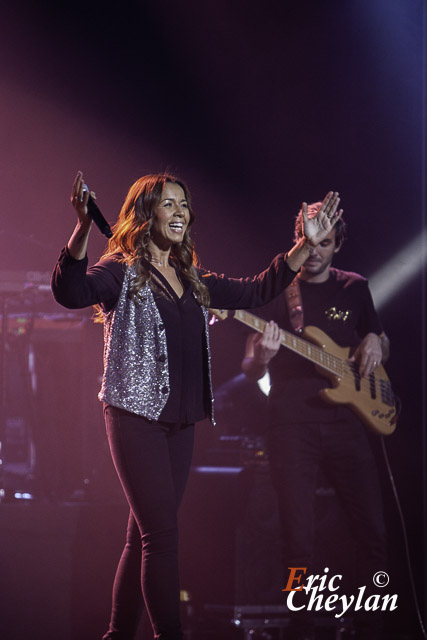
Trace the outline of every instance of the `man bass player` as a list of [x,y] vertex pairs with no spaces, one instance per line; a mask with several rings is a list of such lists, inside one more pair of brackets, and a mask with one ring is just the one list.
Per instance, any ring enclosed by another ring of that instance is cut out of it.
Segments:
[[[311,362],[288,349],[280,349],[281,339],[279,327],[295,334],[304,326],[317,326],[340,346],[354,348],[350,359],[362,379],[366,378],[389,356],[389,341],[382,328],[365,278],[357,274],[336,269],[331,266],[334,255],[342,248],[346,224],[340,219],[324,240],[312,248],[296,279],[296,283],[262,310],[263,317],[268,320],[263,333],[250,334],[241,368],[250,380],[260,379],[268,369],[271,380],[269,403],[269,449],[272,479],[277,495],[283,536],[285,584],[291,567],[308,568],[300,584],[306,580],[313,563],[314,535],[314,503],[317,477],[320,469],[326,474],[349,521],[358,549],[358,585],[371,585],[374,572],[386,570],[386,542],[382,500],[377,467],[365,425],[350,408],[344,405],[325,403],[317,393],[330,384]],[[381,619],[370,611],[355,615],[356,637],[373,640],[380,637]],[[303,640],[314,638],[314,620],[312,614],[302,609],[292,615],[290,637]],[[302,230],[302,209],[295,220],[295,239],[300,238]],[[314,216],[321,203],[308,205],[308,216]]]

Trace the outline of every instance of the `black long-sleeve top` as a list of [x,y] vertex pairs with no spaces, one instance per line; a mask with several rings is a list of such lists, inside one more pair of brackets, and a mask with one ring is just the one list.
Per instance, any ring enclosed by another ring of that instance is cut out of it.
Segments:
[[[184,294],[179,298],[159,271],[151,266],[153,274],[162,285],[153,289],[156,304],[165,327],[168,353],[170,393],[166,404],[161,413],[159,420],[163,422],[193,423],[206,417],[205,398],[207,393],[205,372],[207,365],[203,348],[204,320],[200,306],[193,295],[191,285],[182,279]],[[68,308],[82,308],[99,303],[105,312],[112,311],[118,299],[123,282],[125,265],[113,257],[100,261],[88,270],[88,259],[75,260],[65,248],[61,254],[52,276],[52,288],[56,301]],[[275,258],[267,270],[251,279],[231,279],[200,269],[199,276],[209,289],[211,307],[228,309],[258,307],[275,298],[292,280],[295,275],[282,254]]]

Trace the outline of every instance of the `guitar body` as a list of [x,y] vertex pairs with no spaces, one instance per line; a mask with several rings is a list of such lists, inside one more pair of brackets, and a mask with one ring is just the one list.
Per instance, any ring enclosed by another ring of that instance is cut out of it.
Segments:
[[379,365],[368,378],[360,378],[357,372],[357,366],[348,362],[351,352],[350,348],[344,348],[339,346],[321,330],[316,327],[306,327],[303,332],[303,338],[316,345],[329,354],[341,359],[344,370],[333,374],[329,369],[318,364],[314,365],[319,372],[330,380],[332,387],[323,389],[319,394],[322,399],[331,404],[343,404],[349,407],[361,420],[367,426],[382,435],[390,435],[396,429],[397,415],[395,401],[390,382],[383,366]]

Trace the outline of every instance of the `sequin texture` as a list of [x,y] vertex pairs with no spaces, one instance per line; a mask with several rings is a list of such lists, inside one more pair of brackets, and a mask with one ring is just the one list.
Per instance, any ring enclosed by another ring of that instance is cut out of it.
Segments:
[[[169,397],[169,373],[166,336],[163,323],[150,287],[147,283],[140,291],[136,299],[130,297],[130,289],[135,276],[134,266],[127,266],[120,295],[116,305],[104,318],[104,372],[101,389],[98,396],[101,401],[157,421]],[[202,307],[205,318],[205,341],[207,353],[210,400],[210,418],[214,424],[211,373],[211,358],[209,342],[207,310]]]

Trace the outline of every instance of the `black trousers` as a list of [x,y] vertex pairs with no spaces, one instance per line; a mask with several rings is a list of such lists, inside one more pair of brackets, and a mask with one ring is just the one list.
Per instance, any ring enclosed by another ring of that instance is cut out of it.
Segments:
[[194,425],[171,425],[155,422],[106,404],[104,411],[108,439],[113,461],[130,507],[126,543],[116,573],[113,589],[113,600],[109,632],[104,636],[104,640],[131,640],[135,635],[144,606],[146,606],[156,640],[180,640],[182,636],[179,612],[178,539],[177,510],[183,496],[191,465],[194,436]]
[[[307,567],[307,577],[313,564],[315,521],[315,494],[318,471],[322,469],[334,488],[339,501],[348,519],[357,544],[358,558],[356,579],[360,587],[366,585],[369,592],[372,587],[373,575],[378,571],[385,571],[387,567],[386,538],[382,498],[376,461],[364,426],[358,423],[336,422],[327,424],[317,423],[301,423],[276,425],[270,429],[269,442],[272,480],[277,494],[283,537],[285,581],[289,575],[288,567]],[[381,621],[379,616],[371,614],[355,616],[356,627],[371,627],[369,638],[376,638]],[[313,617],[301,611],[294,614],[293,625],[302,627],[302,634],[295,637],[312,637]],[[306,603],[309,598],[300,593]]]

